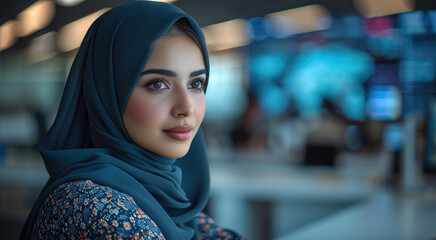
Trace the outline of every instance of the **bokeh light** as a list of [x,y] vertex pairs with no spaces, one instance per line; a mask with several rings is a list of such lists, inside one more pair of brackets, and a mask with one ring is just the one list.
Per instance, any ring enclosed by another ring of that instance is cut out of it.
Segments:
[[289,102],[288,97],[285,91],[281,88],[277,86],[268,84],[265,84],[265,85],[259,88],[259,93],[258,93],[260,105],[266,110],[267,114],[271,116],[278,115],[284,112],[288,106]]
[[398,123],[389,123],[384,127],[383,136],[383,143],[384,147],[392,151],[399,151],[403,147],[405,134],[404,130],[402,125]]

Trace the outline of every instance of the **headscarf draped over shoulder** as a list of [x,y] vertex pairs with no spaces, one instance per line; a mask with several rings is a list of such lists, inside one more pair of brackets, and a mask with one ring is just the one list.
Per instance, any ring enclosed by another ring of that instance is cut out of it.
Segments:
[[200,28],[193,18],[173,5],[160,2],[135,1],[110,10],[98,18],[90,27],[79,49],[69,74],[55,121],[41,142],[39,148],[50,177],[35,204],[25,224],[20,239],[29,239],[40,208],[49,194],[61,184],[69,181],[89,179],[99,184],[111,187],[132,197],[138,205],[158,226],[167,239],[194,239],[196,235],[193,225],[193,217],[205,207],[209,191],[209,171],[202,131],[199,130],[187,155],[181,159],[169,159],[158,155],[144,149],[135,144],[126,131],[122,119],[124,111],[131,93],[155,46],[157,40],[161,38],[177,20],[184,18],[190,25],[200,45],[208,77],[209,65],[207,50],[204,38]]

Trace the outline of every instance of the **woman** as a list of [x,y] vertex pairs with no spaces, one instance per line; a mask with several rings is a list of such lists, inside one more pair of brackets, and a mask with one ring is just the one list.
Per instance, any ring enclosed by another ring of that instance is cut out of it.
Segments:
[[21,239],[171,239],[242,239],[232,232],[216,226],[210,218],[201,212],[207,202],[209,187],[209,173],[203,138],[200,127],[205,111],[205,95],[209,73],[209,62],[204,38],[198,25],[191,17],[173,5],[164,3],[137,1],[112,9],[96,20],[89,29],[78,52],[69,75],[55,122],[41,142],[39,148],[51,177],[39,197],[22,231]]

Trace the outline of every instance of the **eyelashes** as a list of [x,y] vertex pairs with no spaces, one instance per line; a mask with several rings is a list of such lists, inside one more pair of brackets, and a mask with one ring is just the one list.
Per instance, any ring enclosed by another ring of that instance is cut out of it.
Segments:
[[164,78],[158,77],[154,78],[153,78],[147,81],[146,82],[143,86],[145,88],[149,90],[156,91],[162,91],[168,89],[169,89],[169,87],[167,83],[166,83]]
[[189,85],[192,87],[190,88],[196,90],[200,91],[204,91],[205,79],[206,78],[201,77],[198,77],[194,78],[191,82],[190,80]]
[[[146,81],[143,85],[143,87],[152,92],[159,92],[166,91],[170,89],[170,85],[166,80],[165,78],[161,77],[156,77]],[[196,77],[188,82],[187,88],[194,91],[203,92],[205,87],[205,83],[206,79],[203,77]]]

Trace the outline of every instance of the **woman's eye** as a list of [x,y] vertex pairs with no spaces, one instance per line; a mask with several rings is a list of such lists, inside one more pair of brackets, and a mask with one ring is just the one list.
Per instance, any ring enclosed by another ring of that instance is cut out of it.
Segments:
[[203,85],[204,81],[202,80],[194,80],[192,83],[191,81],[190,88],[198,90],[202,90],[203,89]]
[[153,81],[147,84],[146,87],[152,90],[163,90],[168,88],[166,84],[161,80],[156,80],[154,81]]
[[163,83],[161,82],[156,82],[151,85],[153,87],[151,88],[157,89],[161,89],[163,85]]

